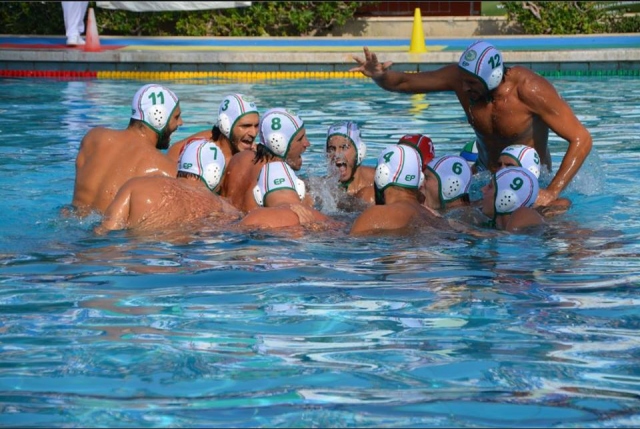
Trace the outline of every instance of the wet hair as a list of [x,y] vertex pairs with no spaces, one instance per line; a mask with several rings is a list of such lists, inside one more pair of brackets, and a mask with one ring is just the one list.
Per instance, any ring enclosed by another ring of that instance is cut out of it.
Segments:
[[193,173],[188,172],[184,171],[178,171],[176,177],[181,178],[188,178],[201,179],[201,177],[200,176]]
[[275,158],[279,158],[263,144],[258,144],[256,148],[256,152],[253,161],[254,164],[257,164],[262,161],[267,162],[271,161]]
[[212,135],[213,141],[215,141],[217,142],[220,137],[222,134],[222,133],[220,129],[217,125],[214,125],[212,128]]

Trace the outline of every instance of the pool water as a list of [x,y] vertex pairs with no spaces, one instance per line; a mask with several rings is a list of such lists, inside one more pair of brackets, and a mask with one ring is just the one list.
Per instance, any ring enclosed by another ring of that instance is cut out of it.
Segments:
[[[640,423],[640,244],[640,81],[637,77],[549,78],[594,136],[594,148],[582,170],[563,195],[575,203],[569,212],[551,220],[542,234],[480,238],[464,235],[437,237],[427,232],[409,237],[346,238],[313,233],[302,239],[267,233],[202,232],[178,239],[164,234],[141,238],[120,230],[99,238],[91,230],[99,220],[95,215],[81,221],[60,217],[60,210],[71,202],[76,152],[82,136],[93,126],[127,127],[132,95],[145,81],[60,81],[0,79],[0,202],[0,426],[9,427],[639,427]],[[424,132],[434,139],[437,155],[456,153],[473,135],[451,93],[414,96],[385,92],[369,81],[337,80],[244,83],[208,81],[167,82],[180,98],[185,124],[174,136],[173,142],[212,125],[219,101],[231,91],[253,95],[261,111],[280,105],[295,110],[304,119],[312,145],[305,154],[301,176],[320,184],[325,173],[324,140],[329,123],[346,118],[359,122],[369,150],[364,164],[373,165],[379,149],[408,132]],[[351,221],[357,213],[342,213],[331,202],[332,191],[319,187],[325,212]],[[549,137],[555,171],[568,144],[553,134]]]

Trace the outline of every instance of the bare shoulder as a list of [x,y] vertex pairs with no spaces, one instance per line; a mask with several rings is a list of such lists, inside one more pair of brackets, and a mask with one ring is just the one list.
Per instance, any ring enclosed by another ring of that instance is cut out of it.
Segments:
[[243,178],[254,174],[255,166],[253,162],[256,153],[252,151],[241,151],[232,156],[230,160],[228,160],[225,170],[226,170],[225,177],[232,177],[234,181],[241,180]]
[[525,207],[521,207],[512,213],[511,217],[507,226],[506,230],[510,232],[516,232],[525,228],[531,227],[539,225],[546,223],[543,218],[537,210],[531,208]]
[[351,227],[349,234],[354,235],[364,234],[371,231],[371,230],[375,229],[378,220],[380,220],[383,215],[385,211],[385,206],[381,205],[375,205],[369,207],[362,212],[356,219]]
[[361,171],[361,172],[363,179],[367,181],[373,183],[373,181],[375,177],[375,168],[370,166],[361,166],[357,169]]
[[525,67],[521,66],[512,66],[507,75],[507,82],[511,82],[516,88],[521,99],[539,99],[547,97],[551,95],[557,96],[557,92],[554,86],[545,78]]
[[260,207],[248,213],[240,222],[240,226],[255,228],[265,228],[270,229],[288,227],[299,225],[299,219],[297,213],[286,207]]
[[255,156],[255,151],[242,151],[237,153],[231,157],[227,164],[227,169],[234,169],[240,167],[244,168],[247,165],[251,164]]
[[228,198],[231,204],[237,208],[246,211],[244,208],[246,198],[245,194],[249,192],[249,189],[257,178],[261,167],[263,163],[254,164],[253,160],[255,156],[255,152],[251,151],[242,151],[233,156],[227,165],[225,174],[220,193],[224,197]]
[[164,186],[171,185],[177,180],[171,177],[163,176],[139,176],[128,179],[120,189],[131,191],[136,190],[152,190],[157,189]]
[[117,135],[121,131],[108,128],[100,126],[91,129],[85,134],[81,142],[83,145],[88,144],[92,144],[100,142],[105,140],[111,136]]

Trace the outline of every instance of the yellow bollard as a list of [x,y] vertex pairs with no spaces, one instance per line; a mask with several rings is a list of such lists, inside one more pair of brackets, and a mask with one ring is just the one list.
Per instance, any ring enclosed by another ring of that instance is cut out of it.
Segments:
[[422,25],[422,21],[420,8],[415,8],[414,15],[414,20],[410,45],[409,53],[426,53],[427,51],[425,43],[425,38],[423,29]]

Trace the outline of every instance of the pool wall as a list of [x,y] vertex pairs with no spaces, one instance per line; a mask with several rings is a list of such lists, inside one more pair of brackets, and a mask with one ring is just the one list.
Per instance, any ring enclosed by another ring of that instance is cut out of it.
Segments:
[[[435,69],[458,60],[461,51],[476,38],[460,38],[456,39],[430,38],[426,40],[427,53],[421,54],[409,53],[409,39],[355,38],[126,38],[112,36],[100,37],[100,52],[86,52],[80,48],[69,48],[64,45],[64,38],[54,37],[0,36],[0,77],[47,77],[129,79],[239,78],[244,79],[321,78],[361,78],[361,74],[348,72],[355,64],[352,55],[362,55],[362,47],[367,46],[378,55],[381,61],[393,61],[395,70],[418,72]],[[503,50],[506,63],[522,65],[542,74],[571,74],[600,75],[610,73],[628,75],[640,75],[640,34],[574,36],[496,36],[484,38]]]

